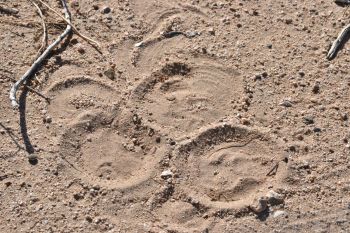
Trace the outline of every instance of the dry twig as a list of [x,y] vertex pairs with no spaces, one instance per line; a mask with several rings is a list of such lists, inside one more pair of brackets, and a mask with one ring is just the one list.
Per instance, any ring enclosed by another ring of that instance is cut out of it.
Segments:
[[[18,104],[16,98],[16,93],[19,87],[29,79],[39,67],[43,61],[47,58],[52,51],[72,30],[72,28],[70,24],[68,24],[64,32],[45,50],[39,58],[37,58],[28,71],[13,85],[10,91],[10,97],[11,103],[13,107],[18,107]],[[68,22],[71,20],[69,11],[67,5],[66,0],[61,0],[62,5],[63,5],[65,16]]]
[[329,60],[334,59],[338,51],[341,47],[346,41],[349,37],[350,29],[350,24],[343,28],[342,30],[339,34],[337,38],[333,43],[327,55],[327,59]]
[[61,15],[61,14],[56,11],[56,10],[52,8],[47,4],[41,0],[37,0],[45,6],[50,10],[53,12],[62,19],[68,24],[72,27],[73,32],[83,39],[92,45],[98,48],[100,48],[100,44],[94,40],[80,33],[76,28],[71,22],[72,21],[68,20],[62,16]]
[[[24,83],[23,86],[24,88],[33,93],[38,95],[39,96],[43,98],[49,103],[50,103],[51,99],[43,94],[27,85],[27,83]],[[10,77],[11,80],[15,82],[15,80]]]
[[38,58],[43,51],[46,46],[47,46],[48,36],[47,29],[43,14],[40,8],[36,3],[31,0],[28,0],[37,8],[39,16],[40,16],[43,29],[43,34],[42,43],[40,49],[38,50],[37,57]]

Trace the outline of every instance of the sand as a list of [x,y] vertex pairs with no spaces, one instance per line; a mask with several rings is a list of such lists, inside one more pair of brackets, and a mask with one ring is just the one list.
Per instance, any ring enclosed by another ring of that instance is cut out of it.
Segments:
[[[350,232],[350,134],[349,127],[350,75],[350,48],[348,42],[331,62],[325,58],[329,48],[341,29],[348,23],[348,12],[331,1],[284,1],[140,0],[68,1],[73,23],[79,31],[100,43],[102,54],[75,34],[67,38],[44,63],[31,82],[33,88],[51,99],[50,103],[34,93],[23,89],[18,92],[20,109],[12,109],[8,95],[13,81],[19,79],[32,64],[41,45],[42,27],[35,7],[25,0],[5,1],[0,6],[17,9],[18,13],[0,12],[0,86],[1,90],[0,115],[0,232],[292,232]],[[42,7],[48,27],[50,43],[66,28],[64,22]],[[49,4],[60,12],[62,8],[59,1],[49,0]]]

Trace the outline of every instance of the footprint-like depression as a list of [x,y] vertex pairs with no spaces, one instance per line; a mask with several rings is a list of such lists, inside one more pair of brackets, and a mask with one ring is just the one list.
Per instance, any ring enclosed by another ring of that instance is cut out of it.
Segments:
[[200,132],[187,140],[179,144],[174,160],[179,174],[179,187],[183,189],[192,199],[197,200],[204,206],[222,209],[239,209],[244,208],[251,204],[255,198],[262,196],[266,193],[268,184],[277,184],[281,178],[280,173],[273,177],[267,177],[266,175],[273,166],[273,157],[278,156],[281,151],[275,147],[262,130],[258,129],[253,129],[246,127],[229,123],[224,123],[198,131]]
[[165,64],[159,69],[143,80],[135,89],[133,94],[131,103],[132,107],[136,107],[140,115],[160,130],[174,137],[179,138],[210,123],[219,121],[219,120],[231,115],[233,110],[232,101],[244,96],[244,90],[241,76],[237,71],[221,66],[210,59],[207,60],[195,58],[192,62],[169,62]]
[[64,162],[63,168],[70,174],[92,185],[99,185],[106,188],[112,189],[132,189],[140,187],[151,188],[154,184],[152,177],[156,175],[158,164],[164,152],[160,144],[156,144],[154,139],[157,135],[152,129],[139,125],[134,116],[126,117],[124,121],[120,121],[121,115],[117,113],[86,113],[70,125],[62,137],[60,145],[60,152]]
[[46,93],[50,97],[51,101],[47,108],[48,112],[55,122],[64,123],[69,123],[76,117],[84,112],[93,110],[100,111],[106,111],[120,102],[120,92],[114,88],[112,83],[107,80],[103,80],[84,75],[75,76],[69,77],[63,80],[60,80],[54,83],[47,89]]

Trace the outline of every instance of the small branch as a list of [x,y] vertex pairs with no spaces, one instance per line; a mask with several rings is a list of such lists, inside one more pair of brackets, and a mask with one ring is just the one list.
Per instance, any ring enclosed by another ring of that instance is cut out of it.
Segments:
[[38,50],[37,57],[38,58],[43,51],[46,46],[47,46],[48,36],[47,29],[43,14],[40,8],[36,3],[31,0],[28,0],[37,8],[39,16],[40,16],[43,29],[43,34],[42,43],[40,49]]
[[68,24],[72,27],[73,32],[83,39],[92,45],[98,48],[100,48],[100,44],[94,40],[86,36],[81,34],[71,22],[72,21],[68,20],[65,18],[59,13],[54,9],[52,8],[47,4],[41,0],[37,0],[45,6],[50,10],[53,12],[62,19]]
[[342,30],[339,34],[337,38],[333,43],[327,55],[327,59],[330,60],[334,58],[335,58],[336,55],[341,46],[345,43],[348,38],[350,30],[350,24],[343,28]]
[[[14,108],[19,106],[18,105],[16,98],[16,93],[19,87],[31,77],[40,66],[43,61],[48,57],[53,50],[72,30],[72,28],[70,24],[68,24],[64,32],[47,48],[39,58],[37,58],[30,68],[12,87],[10,91],[10,97],[11,103]],[[64,10],[65,16],[68,22],[71,20],[69,11],[67,5],[66,0],[61,0]]]
[[43,98],[49,103],[50,103],[51,99],[48,97],[47,97],[41,93],[30,87],[26,85],[24,87],[28,89],[29,91],[34,93]]
[[273,167],[266,175],[267,176],[271,176],[272,174],[276,174],[277,170],[279,166],[279,160]]
[[[32,88],[25,83],[23,83],[24,88],[25,88],[29,91],[36,94],[41,97],[45,99],[49,104],[51,100],[49,97],[47,97],[41,93]],[[11,80],[15,82],[16,82],[15,80],[10,77]]]

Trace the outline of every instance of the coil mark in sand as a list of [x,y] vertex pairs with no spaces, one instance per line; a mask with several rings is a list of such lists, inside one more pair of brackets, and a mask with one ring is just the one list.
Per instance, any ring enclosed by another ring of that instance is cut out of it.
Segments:
[[107,116],[104,114],[98,114],[92,115],[88,114],[70,126],[70,127],[62,137],[61,144],[61,155],[65,161],[67,161],[66,167],[72,174],[93,185],[98,184],[107,188],[115,188],[119,189],[134,188],[146,182],[145,186],[151,187],[150,182],[151,178],[154,174],[158,163],[161,158],[162,152],[160,146],[151,145],[154,139],[149,137],[146,129],[139,129],[135,132],[131,133],[132,137],[127,135],[130,126],[117,125],[113,119],[117,116]]
[[263,134],[259,131],[240,126],[236,126],[231,124],[223,124],[209,128],[203,131],[193,138],[180,144],[176,154],[175,163],[179,170],[181,183],[188,195],[198,200],[206,206],[220,209],[225,208],[240,209],[250,204],[259,192],[266,188],[266,173],[271,167],[271,159],[278,152],[270,149],[269,141],[263,139]]
[[192,65],[179,62],[169,63],[163,66],[160,70],[155,72],[136,87],[133,97],[133,104],[137,106],[144,119],[147,119],[167,133],[175,137],[180,137],[209,123],[216,122],[224,117],[232,114],[232,110],[231,101],[241,97],[244,93],[242,82],[242,78],[236,71],[227,69],[220,66],[215,66],[211,60],[204,62],[196,62]]
[[90,76],[80,76],[72,77],[62,81],[55,83],[46,91],[52,100],[50,105],[48,105],[48,113],[58,121],[61,122],[69,122],[74,119],[78,115],[87,111],[95,110],[100,111],[108,109],[119,102],[120,98],[119,92],[113,88],[111,84],[103,82],[91,77]]

